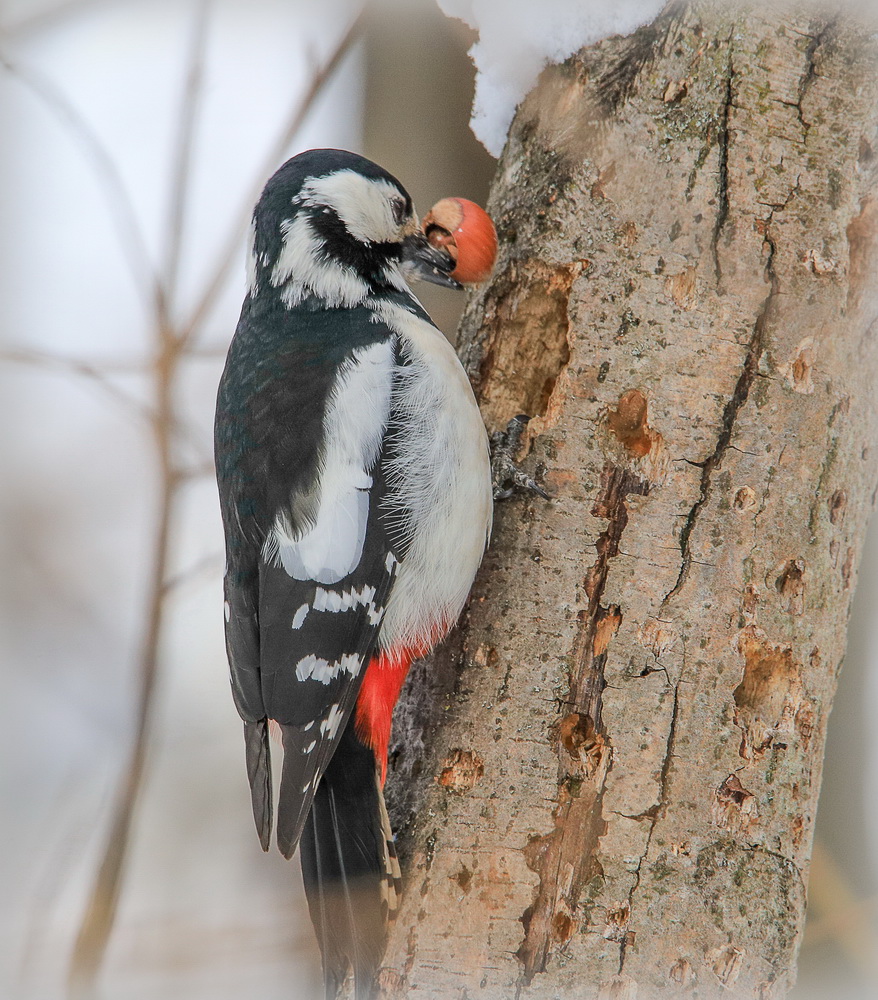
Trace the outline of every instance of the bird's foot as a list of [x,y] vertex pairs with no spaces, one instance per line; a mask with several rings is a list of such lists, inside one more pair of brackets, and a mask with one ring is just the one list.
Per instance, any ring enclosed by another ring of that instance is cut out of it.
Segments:
[[522,434],[530,418],[526,415],[518,415],[510,420],[504,430],[494,432],[490,437],[493,495],[495,500],[507,499],[517,490],[535,493],[548,501],[552,497],[532,478],[522,471],[513,458],[520,446]]

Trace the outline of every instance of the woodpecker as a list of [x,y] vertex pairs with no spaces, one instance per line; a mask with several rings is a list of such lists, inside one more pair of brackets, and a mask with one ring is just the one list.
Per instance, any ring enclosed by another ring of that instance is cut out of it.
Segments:
[[277,813],[277,844],[288,859],[299,845],[307,900],[322,954],[327,999],[334,999],[352,968],[357,1000],[371,998],[399,893],[399,870],[383,795],[392,712],[411,661],[432,649],[459,617],[485,549],[492,523],[492,488],[487,436],[469,381],[454,351],[408,287],[409,278],[460,288],[450,273],[458,262],[424,236],[404,186],[382,168],[359,155],[321,148],[292,157],[270,178],[255,208],[250,235],[248,290],[220,383],[215,424],[215,456],[227,558],[224,582],[226,642],[234,701],[244,723],[246,762],[255,822],[263,849],[268,850],[273,822],[269,722],[279,727],[283,753]]

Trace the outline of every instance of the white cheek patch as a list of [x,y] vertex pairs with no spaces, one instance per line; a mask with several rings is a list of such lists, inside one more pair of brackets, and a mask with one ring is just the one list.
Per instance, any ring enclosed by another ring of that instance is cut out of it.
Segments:
[[296,675],[298,680],[302,681],[310,679],[327,685],[343,673],[347,673],[353,678],[358,676],[361,666],[361,658],[355,654],[346,654],[336,661],[328,661],[310,654],[298,662],[296,666]]
[[377,461],[389,416],[394,358],[391,342],[383,342],[354,352],[349,364],[340,371],[328,404],[325,422],[326,435],[322,468],[319,475],[319,502],[314,523],[298,533],[293,530],[285,513],[279,513],[263,548],[263,559],[283,568],[294,579],[315,581],[322,584],[336,583],[355,570],[362,556],[369,511],[369,491],[373,482],[369,472]]
[[301,215],[281,223],[283,246],[271,274],[271,284],[276,287],[282,286],[281,298],[291,309],[312,293],[325,300],[329,307],[353,307],[365,299],[369,291],[367,283],[351,268],[327,258],[322,242],[313,229],[307,217]]

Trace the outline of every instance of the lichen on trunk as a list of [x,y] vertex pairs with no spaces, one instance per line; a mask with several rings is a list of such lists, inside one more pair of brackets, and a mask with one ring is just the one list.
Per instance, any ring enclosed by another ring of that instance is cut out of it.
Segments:
[[608,39],[545,73],[518,112],[490,199],[502,246],[495,278],[468,303],[459,344],[491,431],[522,411],[531,417],[521,458],[554,498],[519,497],[498,506],[494,536],[461,628],[431,659],[417,666],[398,714],[389,788],[401,837],[406,894],[383,974],[387,998],[650,998],[784,995],[794,980],[826,726],[861,546],[876,487],[876,301],[878,102],[875,35],[847,12],[824,16],[812,9],[749,8],[711,2],[674,6],[633,37]]

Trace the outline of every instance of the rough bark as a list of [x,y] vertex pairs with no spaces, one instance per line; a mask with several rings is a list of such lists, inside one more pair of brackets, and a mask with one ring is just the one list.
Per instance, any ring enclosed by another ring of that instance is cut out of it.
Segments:
[[383,973],[386,998],[595,998],[782,997],[794,980],[827,718],[844,651],[845,629],[867,518],[875,501],[878,314],[873,290],[878,239],[876,42],[854,16],[699,3],[675,7],[631,38],[609,40],[546,72],[517,115],[489,202],[503,246],[494,280],[469,303],[459,345],[479,393],[490,431],[527,412],[526,465],[555,499],[517,498],[498,506],[493,540],[462,627],[435,657],[417,667],[400,713],[389,788],[402,829],[406,895]]

